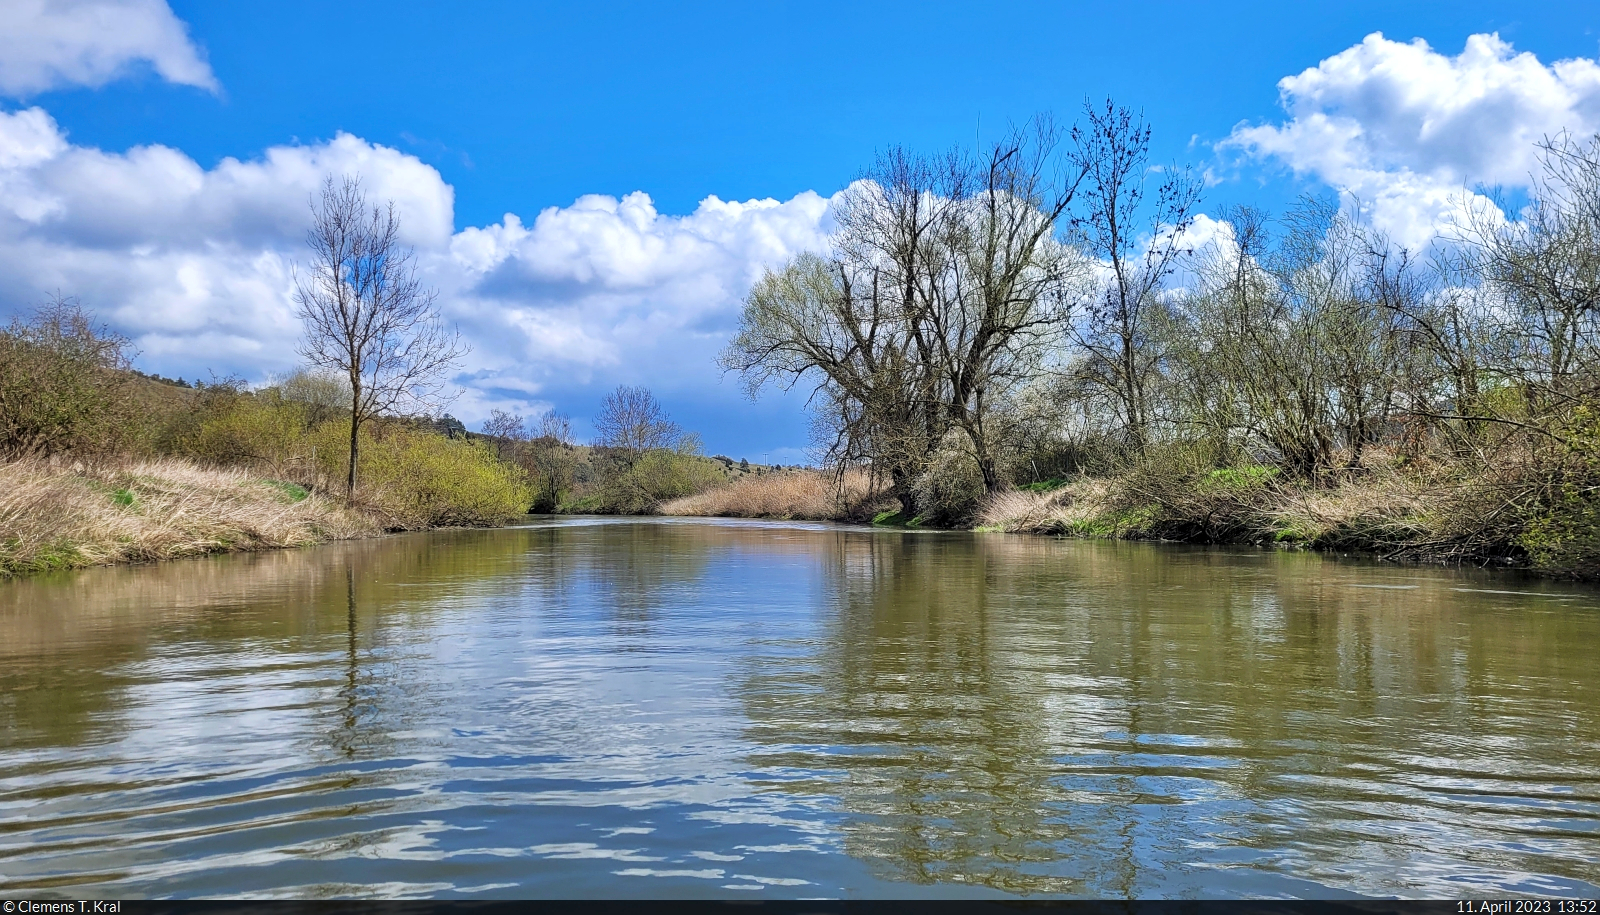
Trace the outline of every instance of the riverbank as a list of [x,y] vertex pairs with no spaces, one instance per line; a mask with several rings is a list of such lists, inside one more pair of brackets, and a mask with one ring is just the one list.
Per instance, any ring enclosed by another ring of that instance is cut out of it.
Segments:
[[[1441,563],[1461,562],[1527,569],[1556,577],[1595,579],[1596,565],[1586,550],[1573,550],[1570,532],[1562,539],[1549,537],[1540,525],[1509,510],[1489,479],[1464,474],[1446,464],[1403,465],[1377,453],[1366,465],[1327,481],[1284,480],[1273,467],[1247,467],[1185,472],[1167,468],[1143,468],[1112,476],[1075,476],[1001,492],[984,498],[965,528],[979,531],[1105,539],[1275,546],[1283,548],[1370,554],[1378,558]],[[884,492],[871,490],[864,473],[853,478],[844,498],[837,497],[832,477],[812,470],[747,479],[660,506],[661,514],[861,522],[884,518],[896,507]]]
[[[1108,539],[1249,544],[1370,554],[1377,557],[1521,567],[1560,577],[1595,578],[1583,557],[1530,550],[1528,525],[1471,507],[1484,500],[1445,467],[1400,469],[1377,462],[1372,466],[1322,485],[1283,481],[1269,468],[1237,468],[1189,474],[1134,472],[1115,477],[1080,476],[998,493],[984,499],[967,526],[976,531]],[[210,467],[180,457],[103,464],[27,461],[0,464],[0,578],[68,568],[295,547],[378,535],[388,530],[451,526],[455,516],[475,518],[478,526],[514,519],[435,506],[399,517],[394,497],[351,506],[306,487],[247,470]],[[897,504],[863,472],[847,473],[842,489],[834,475],[803,469],[752,475],[658,506],[660,515],[865,523],[892,517]]]
[[103,564],[184,558],[208,554],[294,547],[381,534],[385,526],[374,513],[349,508],[295,484],[262,478],[245,470],[209,468],[190,461],[171,457],[98,465],[24,460],[0,464],[0,578]]

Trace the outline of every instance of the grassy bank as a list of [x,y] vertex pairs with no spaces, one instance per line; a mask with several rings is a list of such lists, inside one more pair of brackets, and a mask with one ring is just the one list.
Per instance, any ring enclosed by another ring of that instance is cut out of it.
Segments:
[[1369,554],[1383,559],[1507,566],[1568,578],[1595,579],[1600,568],[1586,538],[1572,529],[1577,519],[1535,493],[1524,468],[1509,482],[1481,469],[1444,462],[1407,462],[1377,450],[1359,467],[1317,479],[1286,479],[1276,468],[1257,466],[1186,471],[1169,467],[1139,468],[1112,476],[1080,476],[993,495],[985,500],[974,523],[978,530],[1101,538],[1273,546]]
[[1158,497],[1128,478],[1076,478],[1045,486],[996,494],[984,503],[977,522],[978,530],[1065,535],[1098,538],[1162,540],[1193,542],[1274,544],[1387,553],[1431,539],[1427,486],[1422,480],[1397,476],[1345,481],[1325,488],[1277,483],[1266,474],[1219,470],[1198,481],[1183,481]]
[[171,559],[220,552],[296,547],[332,540],[375,535],[384,527],[371,513],[350,509],[292,483],[269,480],[243,470],[207,468],[187,460],[169,457],[93,467],[35,460],[0,463],[0,577],[110,563]]
[[[1377,558],[1430,562],[1463,562],[1523,568],[1558,577],[1595,579],[1600,549],[1577,529],[1593,519],[1552,514],[1548,501],[1507,497],[1508,484],[1482,468],[1406,460],[1376,448],[1355,468],[1320,479],[1287,479],[1272,467],[1188,468],[1149,463],[1116,474],[1060,478],[985,497],[966,526],[979,531],[1110,539],[1253,545],[1369,554]],[[888,513],[895,505],[885,492],[872,490],[864,473],[850,476],[842,499],[829,474],[802,471],[751,477],[661,506],[662,514],[863,522]],[[1527,494],[1527,481],[1509,491]]]

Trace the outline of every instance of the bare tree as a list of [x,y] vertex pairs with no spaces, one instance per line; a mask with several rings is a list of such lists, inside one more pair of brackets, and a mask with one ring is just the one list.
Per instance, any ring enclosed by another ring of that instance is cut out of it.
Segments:
[[647,388],[621,385],[606,396],[600,413],[593,422],[597,434],[596,444],[615,450],[629,466],[645,452],[655,449],[668,449],[676,447],[683,436],[683,430],[667,416],[661,405]]
[[555,511],[559,506],[563,494],[570,490],[574,482],[578,461],[571,419],[564,413],[550,411],[541,416],[533,436],[520,455],[522,466],[535,478],[537,489],[533,510],[544,512]]
[[1135,451],[1143,450],[1152,420],[1148,385],[1160,362],[1160,349],[1152,332],[1166,277],[1172,272],[1199,202],[1203,182],[1187,168],[1161,169],[1153,200],[1148,199],[1152,170],[1149,160],[1150,128],[1133,112],[1107,101],[1103,106],[1085,104],[1087,124],[1071,131],[1075,146],[1071,159],[1086,173],[1081,192],[1087,211],[1074,220],[1086,251],[1103,262],[1109,274],[1100,294],[1091,304],[1076,336],[1086,355],[1082,367],[1083,378],[1102,389],[1120,414],[1127,444]]
[[1476,419],[1530,425],[1547,434],[1556,434],[1548,419],[1567,416],[1573,408],[1600,400],[1600,134],[1582,141],[1566,134],[1541,142],[1541,172],[1534,176],[1530,202],[1517,221],[1507,221],[1500,213],[1513,211],[1507,204],[1470,206],[1455,232],[1467,270],[1493,303],[1493,341],[1487,361],[1491,374],[1514,387],[1521,402],[1515,411],[1488,410]]
[[1057,237],[1057,227],[1087,170],[1080,164],[1063,175],[1051,175],[1059,133],[1042,117],[1026,129],[1016,131],[990,149],[987,161],[974,168],[973,193],[953,211],[948,241],[948,272],[926,314],[927,338],[934,340],[943,381],[943,400],[949,419],[966,433],[987,493],[997,492],[1004,485],[999,466],[1000,437],[996,427],[1002,407],[1037,373],[1089,274],[1087,259]]
[[456,331],[445,328],[435,307],[437,292],[424,287],[417,275],[413,251],[400,245],[398,220],[393,202],[369,206],[358,178],[348,176],[337,182],[329,175],[312,207],[314,224],[306,239],[314,257],[305,274],[296,277],[294,300],[306,331],[299,353],[314,367],[336,371],[349,379],[350,421],[347,497],[354,499],[361,426],[368,420],[408,403],[423,405],[437,402],[444,377],[467,350]]
[[570,447],[576,442],[571,419],[568,415],[559,411],[551,410],[541,416],[535,438],[560,443]]
[[760,281],[747,297],[739,333],[720,357],[723,368],[741,373],[751,394],[770,382],[790,387],[806,378],[815,383],[810,402],[818,444],[837,468],[866,462],[889,483],[907,516],[918,513],[916,482],[953,429],[960,431],[988,491],[1001,488],[995,424],[996,411],[1044,358],[1070,286],[1084,260],[1058,240],[1055,229],[1083,173],[1055,175],[1057,132],[1043,118],[997,142],[982,160],[954,152],[924,157],[893,148],[835,206],[840,228],[831,257],[805,254]]
[[528,438],[525,421],[522,416],[495,409],[491,411],[490,419],[483,424],[482,433],[491,439],[498,458],[502,460]]

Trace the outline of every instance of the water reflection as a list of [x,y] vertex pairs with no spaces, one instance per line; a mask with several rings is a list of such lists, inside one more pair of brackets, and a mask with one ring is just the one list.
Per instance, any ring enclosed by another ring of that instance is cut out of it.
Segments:
[[1530,892],[1577,891],[1596,874],[1600,795],[1594,668],[1584,650],[1600,629],[1585,596],[1562,590],[1538,599],[1463,587],[1478,582],[1438,572],[1341,565],[1304,555],[1171,550],[1138,545],[1068,545],[1018,538],[844,536],[834,537],[825,559],[835,593],[831,624],[817,646],[774,641],[770,653],[752,658],[739,687],[763,767],[807,776],[770,780],[772,790],[835,797],[846,812],[846,848],[896,881],[976,883],[1012,891],[1121,896],[1204,892],[1221,866],[1255,868],[1257,892],[1304,893],[1306,880],[1359,892],[1443,895],[1491,873]]
[[515,530],[442,532],[294,551],[79,573],[0,586],[0,891],[72,895],[878,895],[1000,893],[1115,896],[1388,894],[1414,896],[1600,893],[1599,604],[1588,590],[1473,573],[1336,562],[1306,555],[750,523],[552,520]]

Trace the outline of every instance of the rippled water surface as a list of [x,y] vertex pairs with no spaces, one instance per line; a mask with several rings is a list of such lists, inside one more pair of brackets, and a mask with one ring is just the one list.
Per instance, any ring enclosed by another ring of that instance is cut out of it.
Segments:
[[1347,563],[1306,555],[737,522],[566,519],[507,530],[444,532],[286,552],[87,572],[0,585],[0,886],[6,896],[865,896],[1059,894],[1105,897],[1600,894],[1600,600],[1594,590],[1479,573]]

